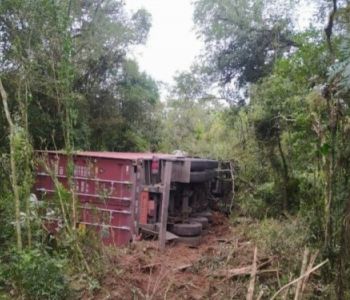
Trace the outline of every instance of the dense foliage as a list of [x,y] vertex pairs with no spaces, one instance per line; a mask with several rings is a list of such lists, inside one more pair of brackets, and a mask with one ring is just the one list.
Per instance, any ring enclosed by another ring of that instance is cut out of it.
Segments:
[[[27,110],[27,114],[24,118],[35,149],[44,148],[64,148],[64,129],[62,123],[65,118],[64,106],[67,101],[72,116],[73,142],[76,148],[92,149],[96,150],[107,149],[114,150],[147,149],[152,147],[148,131],[144,130],[159,100],[158,89],[154,80],[147,75],[139,71],[137,63],[125,58],[131,46],[145,42],[150,26],[150,16],[145,10],[140,10],[130,16],[125,10],[122,1],[104,1],[100,3],[95,1],[31,1],[2,1],[0,8],[1,52],[0,70],[3,75],[3,84],[11,99],[10,108],[13,112]],[[1,125],[1,139],[6,142],[6,126]]]
[[[179,140],[174,137],[165,138],[172,147],[183,148],[193,154],[205,155],[234,162],[235,167],[236,199],[239,205],[241,214],[259,218],[269,217],[284,218],[292,214],[299,217],[309,227],[307,238],[309,244],[322,250],[323,257],[331,259],[324,280],[334,284],[334,294],[340,299],[345,299],[349,290],[349,223],[350,191],[348,182],[350,156],[348,143],[349,133],[349,7],[347,1],[315,1],[311,4],[317,13],[314,22],[315,26],[297,31],[298,16],[294,13],[306,4],[302,1],[253,1],[197,0],[195,4],[194,20],[199,34],[205,42],[204,52],[190,74],[185,73],[178,76],[176,92],[168,103],[169,109],[167,123],[183,134]],[[187,77],[188,87],[184,89],[183,76]],[[198,85],[205,89],[197,93]],[[326,23],[325,29],[321,27],[319,23]],[[192,95],[192,102],[185,96]],[[192,136],[185,133],[192,130]],[[196,118],[201,114],[207,117]]]
[[[124,1],[114,0],[103,1],[45,0],[5,0],[0,2],[0,157],[0,298],[3,289],[16,297],[24,297],[30,299],[66,299],[69,293],[69,284],[66,279],[67,272],[86,271],[88,281],[98,276],[98,268],[90,268],[94,260],[94,253],[89,246],[88,255],[84,255],[85,248],[76,229],[74,217],[76,209],[73,183],[67,191],[57,183],[56,188],[58,195],[57,202],[62,205],[62,217],[66,220],[62,237],[53,245],[39,217],[39,203],[30,193],[34,179],[33,175],[34,161],[33,149],[64,149],[69,155],[74,150],[146,151],[157,149],[160,143],[159,115],[160,103],[157,83],[149,76],[139,70],[138,64],[127,56],[132,46],[145,43],[151,24],[151,17],[148,12],[142,9],[132,13],[126,11]],[[68,261],[75,267],[70,268]]]
[[[52,246],[43,232],[30,191],[33,181],[33,149],[92,150],[129,151],[182,150],[194,155],[207,156],[230,162],[234,166],[235,198],[239,214],[258,219],[277,218],[272,221],[263,221],[259,229],[250,233],[254,237],[264,234],[265,247],[286,256],[306,244],[321,250],[322,257],[330,262],[324,269],[323,283],[331,287],[327,296],[336,295],[339,300],[350,296],[349,218],[350,212],[350,101],[350,22],[348,1],[337,0],[307,1],[317,12],[313,26],[297,30],[298,12],[306,1],[258,0],[198,0],[194,2],[194,21],[198,35],[205,43],[204,51],[189,71],[177,75],[166,104],[160,102],[157,83],[149,76],[139,70],[138,64],[127,56],[132,46],[145,43],[151,24],[151,17],[144,9],[129,15],[122,1],[26,0],[1,0],[0,5],[0,88],[2,104],[0,115],[0,284],[4,291],[30,299],[64,299],[69,293],[63,265],[67,270],[70,260],[83,273],[97,277],[89,266],[95,259],[92,245],[86,253],[74,226],[69,227],[59,244]],[[56,184],[59,202],[67,209],[67,224],[75,224],[69,212],[74,212],[74,193]],[[304,228],[303,234],[299,236],[294,231]],[[284,231],[279,231],[279,223],[284,224]],[[297,218],[297,223],[288,223],[293,218]],[[284,234],[289,237],[280,243]],[[322,29],[320,23],[327,23]]]

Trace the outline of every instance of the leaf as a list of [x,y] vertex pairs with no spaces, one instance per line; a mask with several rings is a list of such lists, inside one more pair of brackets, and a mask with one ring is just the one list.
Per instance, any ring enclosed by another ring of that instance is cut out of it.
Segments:
[[324,156],[328,155],[331,148],[331,147],[328,143],[324,143],[320,148],[319,150],[322,155]]

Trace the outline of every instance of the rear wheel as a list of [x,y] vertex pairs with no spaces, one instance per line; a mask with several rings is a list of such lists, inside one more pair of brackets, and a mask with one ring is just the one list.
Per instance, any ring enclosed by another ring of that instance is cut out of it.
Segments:
[[200,223],[195,222],[187,224],[187,223],[174,224],[172,230],[173,233],[181,237],[189,237],[198,236],[201,234],[202,230],[202,224]]
[[212,160],[202,159],[195,158],[191,159],[191,171],[203,171],[207,169],[214,169],[218,168],[218,161]]
[[207,218],[205,217],[197,216],[199,217],[193,217],[189,218],[189,222],[192,223],[193,223],[193,222],[202,224],[202,228],[204,229],[208,228],[209,224],[209,222]]
[[202,211],[204,212],[200,212],[192,214],[191,218],[192,217],[204,217],[208,219],[209,223],[212,223],[213,219],[213,214],[209,211]]
[[190,176],[190,182],[193,183],[197,183],[209,181],[213,178],[215,173],[214,172],[213,170],[205,170],[203,171],[191,171]]

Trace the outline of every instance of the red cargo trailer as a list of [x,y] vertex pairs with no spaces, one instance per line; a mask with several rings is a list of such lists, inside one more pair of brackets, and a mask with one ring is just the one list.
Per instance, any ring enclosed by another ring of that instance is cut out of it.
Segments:
[[[188,198],[191,181],[195,181],[193,191],[198,190],[198,181],[206,181],[211,173],[202,171],[216,167],[215,161],[197,159],[166,154],[143,153],[91,152],[77,152],[72,155],[73,164],[70,176],[74,186],[74,192],[78,200],[78,215],[77,222],[81,227],[95,230],[106,245],[125,245],[134,239],[139,233],[140,225],[159,222],[162,203],[163,181],[164,177],[163,170],[166,161],[171,161],[173,166],[171,177],[172,185],[169,209],[172,216],[179,214],[174,207],[181,207],[186,211],[185,202],[188,207]],[[41,162],[38,166],[35,188],[37,196],[49,203],[55,193],[53,175],[63,186],[68,187],[68,176],[67,171],[69,167],[67,155],[63,152],[55,151],[38,151]],[[48,222],[61,222],[52,214],[45,217]],[[174,203],[184,200],[184,203]]]

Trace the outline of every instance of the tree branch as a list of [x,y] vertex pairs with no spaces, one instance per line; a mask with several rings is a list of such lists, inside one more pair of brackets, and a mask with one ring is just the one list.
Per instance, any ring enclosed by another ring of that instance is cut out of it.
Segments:
[[296,283],[304,278],[308,276],[316,270],[318,269],[328,262],[328,259],[318,265],[313,268],[309,270],[305,273],[296,279],[292,281],[285,285],[276,292],[271,299],[272,300],[276,298],[280,293],[288,287]]
[[7,94],[3,86],[2,81],[0,78],[0,93],[2,100],[5,113],[5,115],[10,127],[10,129],[12,129],[14,125],[13,124],[8,107],[8,101]]
[[333,0],[333,8],[329,16],[327,25],[324,30],[326,35],[327,41],[328,46],[331,53],[333,53],[333,50],[331,42],[331,38],[333,31],[334,21],[335,15],[337,11],[337,0]]

